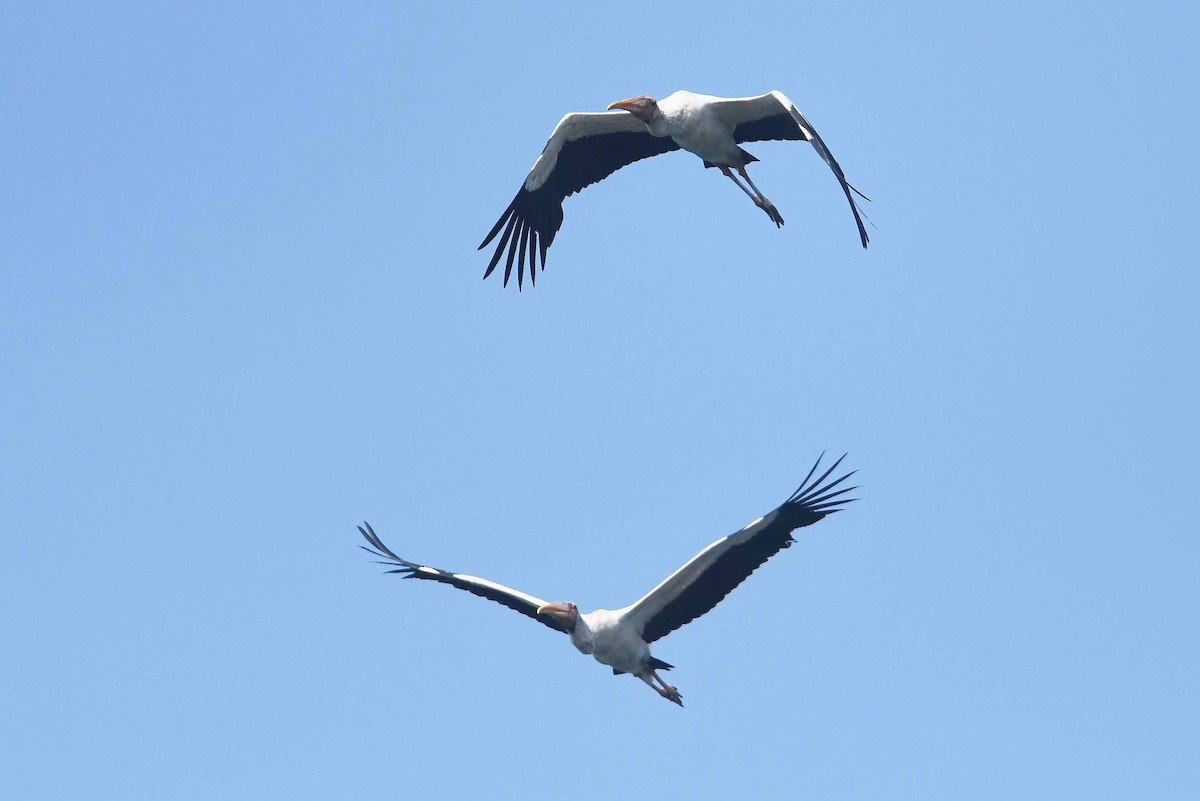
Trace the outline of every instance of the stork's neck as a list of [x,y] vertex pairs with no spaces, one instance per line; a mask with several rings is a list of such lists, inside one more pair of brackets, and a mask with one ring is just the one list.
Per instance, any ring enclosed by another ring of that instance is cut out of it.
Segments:
[[665,137],[670,134],[668,118],[662,112],[656,103],[652,108],[649,119],[645,120],[646,125],[649,133],[656,137]]
[[572,644],[583,654],[591,654],[594,649],[594,634],[592,630],[588,625],[583,615],[580,615],[573,630],[570,634]]

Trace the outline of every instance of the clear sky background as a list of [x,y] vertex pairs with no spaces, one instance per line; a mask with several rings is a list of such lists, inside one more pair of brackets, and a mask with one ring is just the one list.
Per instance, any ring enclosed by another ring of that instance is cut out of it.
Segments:
[[[959,3],[526,4],[204,4],[189,6],[10,4],[0,10],[0,504],[1,508],[0,797],[17,799],[408,798],[1195,799],[1200,792],[1198,349],[1196,11],[1186,3],[1017,3],[968,8]],[[782,89],[815,124],[869,204],[873,245],[864,253],[834,178],[806,144],[758,143],[752,175],[789,222],[779,231],[725,179],[683,152],[640,163],[566,201],[566,220],[535,290],[503,289],[475,248],[512,196],[561,114],[680,88],[732,97]],[[364,518],[403,556],[593,608],[627,605],[705,545],[778,505],[825,449],[859,470],[859,503],[807,530],[710,614],[656,644],[688,706],[682,710],[576,652],[564,636],[454,589],[386,577],[356,545]]]

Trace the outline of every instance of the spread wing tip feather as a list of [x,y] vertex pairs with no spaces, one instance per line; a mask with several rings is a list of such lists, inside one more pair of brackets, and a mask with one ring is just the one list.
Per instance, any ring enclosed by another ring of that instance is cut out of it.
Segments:
[[378,536],[368,522],[364,521],[363,525],[357,527],[361,535],[366,539],[370,546],[358,546],[365,551],[383,560],[376,563],[388,566],[395,566],[393,570],[384,571],[389,574],[395,573],[400,574],[405,578],[411,578],[420,566],[400,557],[389,549]]
[[527,266],[532,286],[536,286],[537,254],[541,254],[541,268],[545,268],[546,251],[557,229],[547,231],[541,230],[536,220],[540,218],[537,202],[527,190],[522,188],[476,250],[482,250],[499,237],[483,278],[488,278],[507,254],[502,286],[507,287],[516,266],[518,292],[522,290]]
[[825,482],[837,469],[848,454],[843,454],[815,480],[812,478],[819,468],[826,454],[822,453],[798,488],[788,499],[785,505],[801,507],[812,512],[828,514],[838,510],[857,499],[840,497],[858,488],[857,486],[834,490],[857,472],[857,470],[850,471],[827,483]]

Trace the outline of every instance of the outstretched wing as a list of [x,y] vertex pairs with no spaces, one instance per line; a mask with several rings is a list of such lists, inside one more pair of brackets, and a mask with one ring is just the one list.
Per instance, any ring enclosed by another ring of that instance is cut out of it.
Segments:
[[531,282],[536,283],[536,254],[540,254],[543,271],[547,252],[563,222],[562,202],[568,196],[603,179],[622,167],[642,159],[678,149],[678,145],[669,137],[655,137],[647,132],[645,124],[627,111],[576,113],[565,115],[558,124],[518,193],[478,248],[482,249],[501,235],[483,278],[492,273],[507,249],[504,283],[505,287],[516,263],[518,287],[522,288],[525,266],[528,261]]
[[404,578],[414,578],[441,582],[503,605],[558,631],[566,631],[549,617],[539,617],[536,613],[537,608],[548,603],[542,599],[478,577],[450,572],[427,566],[420,565],[403,559],[390,550],[375,533],[368,522],[357,528],[371,546],[359,546],[373,555],[382,558],[382,564],[397,566],[386,572],[399,574]]
[[713,543],[622,613],[640,632],[645,642],[652,643],[709,611],[764,562],[792,542],[791,532],[797,528],[813,524],[854,500],[840,497],[857,487],[834,490],[854,473],[848,473],[832,481],[825,482],[841,463],[843,455],[815,481],[809,482],[821,462],[820,457],[801,485],[781,506],[737,532]]
[[816,130],[783,93],[776,90],[756,97],[724,99],[714,102],[717,112],[725,122],[734,127],[734,136],[737,143],[767,140],[802,140],[810,142],[835,175],[845,194],[854,214],[863,247],[867,247],[869,239],[861,214],[853,195],[871,200],[848,183],[842,169]]

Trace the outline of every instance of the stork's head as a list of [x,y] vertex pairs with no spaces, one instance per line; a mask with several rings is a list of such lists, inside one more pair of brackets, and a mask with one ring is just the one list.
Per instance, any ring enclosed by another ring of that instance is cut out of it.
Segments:
[[647,124],[651,121],[657,108],[656,99],[647,95],[643,95],[611,103],[606,109],[611,110],[626,110]]
[[568,633],[574,633],[579,620],[579,613],[576,604],[569,602],[556,602],[537,607],[536,614],[540,617],[548,618],[559,628]]

